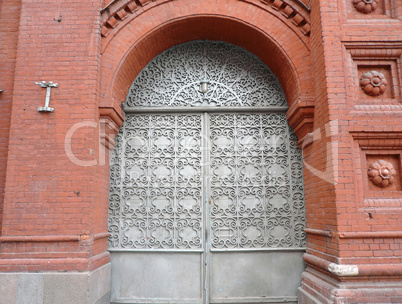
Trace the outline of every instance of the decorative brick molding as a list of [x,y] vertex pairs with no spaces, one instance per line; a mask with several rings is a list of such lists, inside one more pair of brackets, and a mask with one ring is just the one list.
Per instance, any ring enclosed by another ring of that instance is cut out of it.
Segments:
[[328,238],[332,237],[332,232],[328,230],[315,229],[309,228],[305,228],[305,230],[304,230],[306,234],[316,235],[319,236],[328,237]]
[[101,131],[100,135],[101,137],[101,143],[106,147],[111,150],[113,149],[115,144],[114,139],[123,123],[124,119],[122,115],[124,115],[119,113],[113,108],[103,107],[99,107],[99,113],[100,117],[99,119]]
[[402,148],[402,132],[390,132],[386,133],[382,132],[367,132],[369,131],[363,132],[349,132],[352,136],[358,143],[362,150],[382,150],[386,149],[391,150],[398,150]]
[[341,239],[354,239],[373,238],[402,238],[402,231],[380,231],[376,232],[366,231],[367,232],[362,231],[360,232],[346,232],[332,233],[333,237]]
[[[265,5],[265,8],[276,14],[279,17],[285,17],[290,20],[293,25],[299,28],[302,33],[307,36],[310,34],[311,27],[310,23],[310,19],[309,15],[310,9],[307,5],[300,1],[278,0],[261,0],[261,3]],[[254,1],[248,0],[239,0],[250,3],[254,3]]]
[[4,236],[0,237],[0,243],[13,242],[76,242],[80,241],[80,235],[51,235],[47,236]]
[[306,252],[303,256],[304,261],[309,265],[313,266],[324,271],[332,274],[338,277],[351,276],[358,276],[359,274],[359,270],[357,266],[355,265],[345,265],[333,263],[327,260],[313,255]]
[[346,10],[348,20],[372,20],[373,18],[385,20],[389,20],[394,18],[398,18],[397,6],[393,0],[345,0],[343,1],[346,5]]
[[389,162],[383,160],[379,160],[375,162],[370,164],[368,171],[368,175],[372,183],[377,186],[385,188],[391,185],[395,182],[395,178],[396,172],[392,164]]
[[379,238],[402,238],[402,231],[378,231],[374,232],[370,231],[350,232],[332,232],[328,230],[305,228],[305,232],[310,235],[315,235],[329,238],[342,239],[364,239],[368,238],[372,239]]
[[366,42],[362,43],[356,42],[345,42],[344,44],[347,50],[349,51],[353,58],[360,58],[364,59],[377,58],[395,58],[395,59],[400,57],[402,52],[402,42],[387,42],[379,41],[377,42]]
[[[345,64],[348,66],[347,73],[347,87],[349,92],[350,104],[354,106],[357,110],[365,110],[367,105],[374,105],[385,110],[391,106],[401,107],[401,77],[400,70],[401,66],[402,46],[401,42],[379,42],[361,43],[349,42],[344,44],[350,60]],[[377,108],[370,108],[371,112]]]
[[[381,278],[367,282],[368,276],[364,276],[366,269],[362,269],[361,265],[358,265],[359,271],[359,278],[353,277],[338,277],[336,281],[332,278],[332,274],[328,275],[310,268],[303,275],[302,287],[299,288],[298,301],[299,304],[324,304],[335,303],[339,304],[352,303],[401,303],[401,296],[402,288],[397,284],[395,280],[389,280],[388,276],[383,269],[384,275],[388,277],[387,281]],[[375,268],[378,266],[373,264],[371,268]],[[393,265],[386,265],[390,267]],[[373,273],[372,270],[369,274]]]
[[371,12],[375,11],[378,6],[378,1],[376,0],[353,0],[353,5],[355,6],[356,10],[362,13],[367,14],[371,13]]
[[[0,236],[0,244],[3,250],[0,254],[0,271],[4,272],[23,271],[53,271],[59,269],[61,264],[66,269],[77,271],[93,270],[106,263],[109,262],[109,253],[96,250],[88,253],[88,248],[93,247],[97,247],[106,242],[110,234],[107,231],[102,233],[74,235],[48,235],[18,236]],[[28,258],[26,251],[29,248],[40,248],[46,245],[50,247],[47,252],[37,251],[30,252]]]
[[120,0],[112,2],[107,6],[101,10],[101,19],[102,23],[101,34],[103,38],[109,35],[111,29],[115,28],[120,22],[127,18],[130,14],[134,14],[139,8],[145,5],[151,1],[142,1],[137,4],[137,2],[133,0]]
[[379,60],[372,59],[368,60],[360,59],[354,59],[359,77],[359,84],[360,88],[358,96],[361,103],[389,103],[398,99],[398,93],[395,87],[396,79],[393,79],[393,74],[397,74],[396,63],[392,60],[381,59]]
[[374,232],[370,231],[352,232],[332,232],[328,230],[306,228],[304,230],[307,234],[321,236],[329,238],[333,237],[337,239],[353,239],[374,238],[402,238],[402,231],[380,231]]
[[303,254],[303,258],[307,265],[312,267],[317,268],[325,272],[336,276],[337,277],[378,277],[383,276],[394,277],[392,276],[398,277],[402,275],[402,264],[360,264],[356,265],[348,264],[342,264],[334,263],[320,257],[307,253]]
[[0,243],[13,242],[76,242],[84,240],[96,240],[109,237],[110,233],[106,232],[107,233],[100,233],[91,235],[85,234],[87,235],[51,235],[45,236],[47,235],[41,236],[0,236]]
[[[239,0],[252,4],[260,5],[265,9],[269,10],[273,14],[275,14],[278,18],[290,20],[292,25],[300,30],[304,35],[309,36],[311,28],[309,14],[310,9],[304,2],[296,0],[262,0],[261,3],[255,3],[255,1],[245,0]],[[120,22],[127,18],[130,14],[134,14],[140,9],[145,10],[149,8],[147,5],[155,1],[147,0],[119,0],[117,1],[112,1],[111,3],[101,10],[101,15],[102,27],[101,31],[102,37],[107,37],[112,29],[116,28]],[[172,1],[174,0],[165,0],[165,2]]]
[[364,92],[369,95],[372,96],[377,96],[384,93],[386,89],[387,82],[384,75],[383,74],[376,71],[371,71],[363,74],[360,79],[360,85]]
[[377,194],[372,193],[372,195],[379,196],[384,196],[384,191],[401,191],[400,160],[400,155],[401,151],[397,151],[397,153],[394,151],[381,151],[381,154],[378,154],[379,151],[372,151],[368,150],[361,152],[365,154],[366,162],[367,177],[370,181],[368,184],[368,190],[370,191],[381,192]]
[[391,212],[402,212],[400,207],[402,202],[401,198],[402,184],[401,170],[402,148],[402,132],[350,132],[356,144],[356,155],[360,156],[361,170],[357,175],[357,179],[361,186],[362,190],[359,200],[361,201],[362,207],[373,209],[365,212],[378,212],[382,210],[394,210]]
[[305,102],[300,101],[293,104],[289,109],[287,113],[287,118],[290,124],[296,133],[299,139],[299,147],[305,148],[312,143],[312,136],[314,117],[314,103],[311,99],[311,101],[303,101]]

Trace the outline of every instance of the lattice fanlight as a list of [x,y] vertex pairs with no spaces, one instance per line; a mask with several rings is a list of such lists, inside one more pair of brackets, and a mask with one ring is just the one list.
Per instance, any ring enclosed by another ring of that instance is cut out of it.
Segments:
[[[145,67],[132,84],[125,105],[129,107],[142,106],[266,106],[287,106],[286,99],[277,77],[258,58],[241,48],[222,42],[198,41],[173,47],[156,57]],[[206,89],[203,93],[202,85]]]

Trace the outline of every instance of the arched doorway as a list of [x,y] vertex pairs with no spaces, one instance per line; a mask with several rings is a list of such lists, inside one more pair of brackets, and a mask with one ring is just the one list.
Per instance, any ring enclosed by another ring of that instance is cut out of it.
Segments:
[[241,48],[222,42],[195,41],[174,47],[157,56],[146,66],[133,83],[125,104],[126,119],[116,139],[116,147],[111,156],[111,179],[109,221],[109,247],[112,263],[112,303],[264,303],[297,302],[296,292],[304,266],[302,256],[306,244],[304,231],[305,223],[302,160],[296,136],[288,124],[285,115],[287,108],[286,98],[276,77],[259,59]]

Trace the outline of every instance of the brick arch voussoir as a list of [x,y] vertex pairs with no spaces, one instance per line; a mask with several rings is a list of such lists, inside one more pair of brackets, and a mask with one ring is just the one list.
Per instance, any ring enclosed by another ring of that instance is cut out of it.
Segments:
[[[310,24],[310,14],[309,16],[310,9],[305,0],[262,0],[256,3],[255,1],[249,0],[232,0],[235,1],[242,1],[250,4],[259,6],[261,9],[269,11],[274,14],[283,19],[289,19],[294,27],[299,29],[303,35],[309,36],[311,27]],[[114,28],[118,27],[120,23],[126,19],[129,15],[141,12],[151,8],[154,0],[120,0],[116,1],[112,1],[101,11],[102,19],[102,36],[107,37]],[[164,2],[175,1],[179,1],[177,0],[164,0]]]
[[[262,24],[252,21],[253,17],[260,8],[254,5],[249,16],[234,12],[241,11],[249,4],[244,1],[222,0],[227,3],[232,1],[239,6],[237,11],[232,9],[225,12],[219,7],[207,12],[191,7],[184,7],[178,10],[171,6],[171,1],[162,1],[165,6],[153,2],[148,5],[149,9],[138,12],[127,17],[121,16],[121,24],[113,29],[103,40],[101,66],[100,115],[102,119],[113,121],[117,126],[121,125],[124,118],[124,114],[121,109],[121,104],[126,98],[129,89],[134,79],[150,60],[172,46],[190,41],[204,39],[228,42],[242,47],[258,56],[277,76],[283,87],[289,103],[288,120],[300,139],[305,137],[307,133],[311,132],[313,119],[313,96],[308,95],[313,91],[311,87],[310,58],[308,36],[301,37],[296,31],[274,15],[262,10]],[[124,10],[134,9],[134,4],[138,9],[138,2],[126,1]],[[173,4],[184,5],[187,0],[176,0]],[[169,14],[180,10],[180,15]],[[266,24],[266,29],[260,28]],[[277,1],[271,1],[273,5]]]

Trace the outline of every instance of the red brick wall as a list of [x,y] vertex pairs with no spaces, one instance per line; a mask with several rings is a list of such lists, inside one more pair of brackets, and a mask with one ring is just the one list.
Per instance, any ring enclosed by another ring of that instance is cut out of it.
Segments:
[[[108,261],[106,244],[109,168],[102,151],[105,138],[99,136],[99,117],[107,124],[105,131],[110,137],[122,122],[123,114],[120,107],[134,78],[152,58],[173,45],[197,39],[223,40],[243,47],[260,57],[280,79],[290,105],[288,117],[298,136],[303,149],[307,221],[308,247],[305,259],[308,267],[303,279],[303,290],[323,301],[340,301],[346,297],[350,303],[380,302],[387,296],[394,301],[399,301],[396,287],[387,293],[376,285],[366,285],[371,281],[394,282],[401,281],[402,195],[401,189],[402,163],[402,106],[401,102],[402,6],[401,1],[379,0],[377,11],[367,15],[357,12],[350,0],[330,1],[315,0],[302,2],[312,9],[308,11],[299,1],[207,0],[201,2],[188,0],[132,1],[33,1],[23,0],[20,9],[16,1],[3,1],[1,5],[0,52],[6,60],[2,61],[1,94],[0,125],[0,191],[6,185],[2,216],[0,271],[92,269]],[[389,189],[373,186],[367,175],[368,167],[378,158],[388,160],[394,165],[398,182]],[[359,77],[368,70],[378,70],[388,77],[387,92],[378,98],[366,95],[359,86]],[[57,82],[60,86],[52,90],[51,105],[56,112],[46,114],[37,112],[37,108],[44,105],[45,91],[33,82],[42,80]],[[88,126],[77,129],[72,138],[71,149],[77,159],[97,162],[90,166],[76,165],[66,153],[65,142],[69,129],[84,122]],[[330,263],[338,265],[358,265],[359,273],[351,279],[328,270]],[[100,10],[109,4],[108,8],[100,15]],[[359,286],[370,286],[364,292]],[[341,283],[349,284],[347,289]]]
[[[332,141],[336,141],[330,131],[330,117],[328,101],[328,90],[331,85],[327,82],[326,65],[332,61],[325,57],[323,42],[323,27],[321,23],[321,17],[320,12],[317,8],[317,0],[311,12],[311,24],[312,28],[310,37],[311,55],[311,60],[312,66],[311,71],[313,79],[315,100],[314,105],[314,112],[313,143],[302,150],[305,166],[304,174],[305,178],[306,211],[307,228],[322,230],[336,230],[337,220],[335,196],[335,187],[334,183],[335,177],[334,166],[336,162],[334,152],[336,152],[331,144]],[[333,240],[323,240],[323,238],[312,235],[308,235],[308,244],[309,252],[324,258],[330,259],[331,256],[336,256],[337,246]]]
[[13,93],[15,64],[16,58],[18,38],[20,11],[20,1],[9,1],[5,0],[0,3],[0,76],[0,90],[4,90],[0,95],[0,101],[1,105],[0,110],[0,234],[1,232],[4,197],[4,191],[6,176],[10,120],[11,110],[11,104]]
[[[401,292],[395,285],[402,277],[401,259],[402,215],[402,192],[395,186],[382,189],[372,184],[367,175],[369,164],[378,159],[392,160],[397,169],[396,184],[401,181],[400,167],[401,163],[402,107],[400,96],[402,40],[402,28],[400,10],[402,3],[397,1],[380,1],[380,6],[371,16],[357,12],[350,1],[312,1],[311,22],[311,47],[318,90],[316,94],[314,129],[321,128],[327,118],[333,124],[328,135],[321,133],[321,137],[305,150],[306,160],[324,168],[329,166],[337,181],[331,186],[321,181],[312,185],[317,190],[311,198],[310,191],[306,191],[307,216],[308,234],[308,246],[306,260],[310,272],[321,279],[315,279],[306,274],[303,281],[304,290],[316,297],[348,303],[398,303],[402,301]],[[359,86],[359,80],[363,72],[370,70],[384,71],[384,66],[389,66],[388,83],[387,94],[377,97],[367,96]],[[324,260],[314,260],[314,255],[340,265],[358,265],[359,275],[350,278],[328,272],[328,264],[318,265]],[[332,292],[338,285],[326,286],[324,282],[332,281],[350,285],[347,290]],[[326,166],[323,137],[327,136],[332,150]],[[316,177],[311,178],[311,172],[305,170],[306,188]],[[375,284],[376,279],[385,284],[382,288]],[[362,290],[359,284],[368,288]],[[326,273],[317,274],[316,270]]]
[[[12,270],[11,264],[15,264],[18,270],[34,270],[82,268],[88,268],[88,264],[95,263],[96,258],[88,259],[101,253],[105,256],[106,245],[105,239],[95,240],[98,232],[107,232],[107,195],[108,191],[107,166],[82,166],[73,163],[66,153],[65,143],[69,129],[78,123],[89,122],[96,124],[99,118],[98,107],[98,97],[100,54],[100,15],[101,1],[26,1],[21,2],[21,21],[19,27],[13,95],[6,185],[3,216],[0,270]],[[72,137],[71,149],[77,159],[99,161],[99,130],[90,126],[78,129]],[[41,80],[52,81],[60,85],[52,90],[50,106],[55,108],[54,113],[39,113],[36,108],[44,106],[46,90],[33,83]],[[60,262],[49,262],[44,259],[56,257],[63,258]],[[15,238],[15,236],[31,236],[29,240]],[[13,257],[17,258],[11,262],[6,260]],[[40,238],[50,235],[54,238]],[[61,265],[65,261],[69,266]],[[99,248],[98,242],[104,244]],[[32,260],[26,261],[29,256]]]
[[[400,66],[402,27],[401,22],[394,17],[382,16],[382,19],[369,21],[354,12],[348,1],[334,2],[316,1],[312,3],[316,9],[312,11],[312,41],[314,46],[314,13],[319,10],[322,30],[322,52],[316,52],[324,55],[321,64],[325,71],[321,75],[317,73],[318,81],[322,81],[323,92],[318,93],[316,111],[322,108],[333,123],[333,127],[330,132],[333,149],[331,155],[338,160],[332,163],[337,182],[334,188],[336,201],[334,205],[325,207],[325,212],[330,218],[332,214],[336,216],[336,231],[342,232],[360,231],[364,232],[401,231],[401,221],[396,220],[401,214],[400,204],[395,203],[395,199],[402,199],[401,192],[395,189],[374,187],[382,192],[379,197],[369,191],[369,183],[367,175],[367,168],[365,152],[376,155],[375,150],[380,150],[383,155],[377,158],[385,158],[389,155],[399,155],[401,146],[393,138],[398,139],[402,130],[401,117],[402,110],[400,97],[393,100],[374,99],[361,92],[358,82],[360,76],[351,62],[361,57],[350,58],[350,50],[358,49],[352,53],[365,52],[363,65],[370,65],[370,70],[378,69],[382,61],[393,60]],[[361,242],[353,238],[351,241],[342,240],[337,256],[350,256],[358,257],[362,255],[358,250],[345,252],[345,242]],[[315,123],[326,114],[315,112]],[[361,139],[374,138],[368,147]],[[401,78],[400,72],[395,77],[394,82],[399,82]],[[400,90],[400,87],[393,87],[389,84],[388,90]],[[390,138],[389,142],[384,144],[384,139],[380,136]],[[383,253],[384,257],[393,253],[388,251]],[[372,203],[366,200],[373,197]],[[367,252],[363,255],[375,255]],[[401,5],[397,1],[394,6]],[[397,180],[402,177],[398,173]],[[382,255],[377,251],[376,256]],[[331,226],[324,229],[331,230]],[[317,226],[310,227],[322,229]],[[367,247],[361,249],[367,251]],[[345,11],[350,13],[345,15]]]

